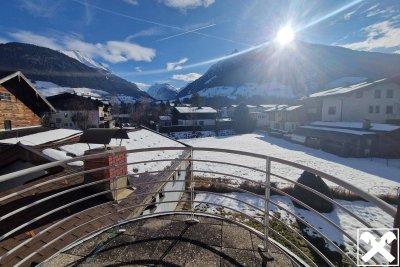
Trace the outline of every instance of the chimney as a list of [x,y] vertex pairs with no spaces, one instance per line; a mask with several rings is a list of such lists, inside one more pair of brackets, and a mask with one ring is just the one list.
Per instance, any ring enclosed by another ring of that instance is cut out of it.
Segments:
[[[104,167],[111,167],[106,169],[85,174],[84,179],[85,184],[105,179],[107,179],[106,181],[89,187],[93,192],[100,192],[128,186],[127,177],[127,154],[123,153],[121,154],[109,154],[103,157],[85,160],[84,165],[84,171]],[[108,199],[115,200],[119,200],[130,194],[133,190],[126,188],[122,189],[105,194]],[[91,155],[105,152],[126,150],[126,148],[122,146],[111,146],[104,148],[98,148],[85,151],[85,155]]]
[[364,119],[362,123],[362,129],[365,130],[369,130],[371,127],[371,120],[369,119]]

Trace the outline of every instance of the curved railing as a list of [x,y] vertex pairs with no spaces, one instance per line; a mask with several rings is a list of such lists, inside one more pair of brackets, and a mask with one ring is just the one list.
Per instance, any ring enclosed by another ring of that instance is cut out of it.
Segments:
[[[0,255],[0,263],[15,255],[31,243],[53,230],[62,225],[73,217],[88,213],[112,204],[114,209],[109,212],[101,213],[89,220],[65,230],[61,235],[36,248],[14,265],[19,266],[28,264],[33,257],[67,235],[89,224],[130,212],[130,217],[125,217],[123,221],[147,216],[136,212],[142,211],[150,205],[154,207],[165,204],[186,203],[192,215],[205,213],[198,210],[202,204],[219,208],[254,222],[264,233],[264,249],[269,250],[271,237],[270,233],[284,241],[286,246],[306,261],[310,265],[317,266],[313,259],[300,248],[288,240],[285,232],[290,233],[306,244],[310,250],[329,266],[335,266],[333,261],[321,249],[317,247],[298,229],[289,225],[287,221],[271,213],[272,208],[278,209],[312,231],[316,235],[324,240],[331,250],[335,251],[351,265],[357,266],[357,255],[352,251],[347,251],[340,246],[321,228],[289,208],[273,199],[271,193],[280,195],[291,201],[301,205],[317,218],[321,219],[346,239],[346,246],[357,245],[356,229],[349,231],[340,224],[329,218],[328,214],[319,212],[295,197],[281,188],[274,187],[271,178],[300,187],[332,204],[339,210],[366,228],[381,228],[386,225],[373,225],[338,201],[330,198],[321,193],[290,178],[274,173],[272,166],[277,163],[292,168],[313,173],[328,181],[349,191],[385,212],[393,225],[396,209],[380,199],[342,180],[323,172],[300,164],[269,156],[247,152],[213,148],[179,147],[161,147],[131,150],[113,151],[78,157],[66,160],[48,163],[5,175],[0,176],[0,182],[16,179],[21,176],[77,161],[84,161],[105,157],[110,155],[150,153],[160,151],[177,151],[182,153],[180,157],[131,162],[87,170],[78,168],[71,172],[20,189],[0,197],[1,204],[47,186],[55,182],[66,181],[75,177],[112,168],[152,163],[170,163],[167,169],[133,173],[135,182],[129,185],[91,193],[82,198],[72,200],[63,205],[47,211],[19,225],[13,225],[12,229],[0,235],[0,245],[16,235],[22,230],[32,228],[40,221],[50,217],[58,212],[80,204],[88,203],[97,197],[112,193],[117,193],[121,190],[136,187],[153,185],[154,189],[147,192],[137,192],[124,198],[124,203],[117,199],[86,207],[79,211],[64,217],[52,224],[38,230],[34,235],[16,245]],[[265,191],[263,195],[256,194],[232,184],[223,182],[219,179],[207,179],[207,184],[222,185],[227,189],[237,192],[241,192],[252,198],[252,202],[246,201],[227,194],[196,189],[195,185],[196,181],[195,175],[205,177],[210,176],[226,177],[240,181],[245,181],[262,186]],[[96,185],[109,182],[111,179],[106,178],[97,181],[80,184],[45,196],[37,200],[31,201],[9,212],[3,213],[0,205],[0,224],[5,221],[53,200],[79,190],[85,190]],[[229,162],[221,160],[211,160],[197,157],[197,153],[209,153],[232,154],[238,157],[247,157],[264,161],[265,168],[261,169],[234,162]],[[176,193],[180,196],[184,193],[188,194],[188,199],[182,198],[164,201],[149,201],[149,197],[159,194],[160,189],[171,183],[183,183],[187,186],[178,190],[162,190],[163,194]],[[210,201],[202,201],[195,198],[198,193],[206,194],[237,203],[251,209],[259,214],[256,218],[237,207]],[[171,174],[179,171],[184,171],[188,174],[184,180],[173,180],[169,177],[159,180],[146,180],[139,177],[158,176],[162,174]],[[233,168],[238,168],[259,173],[264,176],[264,181],[255,181],[243,175],[237,174]],[[202,164],[211,164],[224,166],[224,172],[205,170]],[[281,232],[271,226],[271,222],[282,225],[285,231]],[[360,245],[360,250],[363,254],[368,251],[368,247]],[[129,202],[134,199],[141,198],[141,203]],[[126,175],[112,177],[114,182]],[[111,225],[107,225],[96,229],[95,232]],[[254,201],[259,201],[262,205],[255,205]],[[168,212],[179,212],[178,208]],[[117,221],[112,224],[118,225],[122,221]],[[190,166],[182,170],[182,166]]]

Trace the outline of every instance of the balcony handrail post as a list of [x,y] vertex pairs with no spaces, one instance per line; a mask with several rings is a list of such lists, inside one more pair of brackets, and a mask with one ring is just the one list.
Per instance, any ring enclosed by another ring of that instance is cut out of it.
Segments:
[[270,222],[269,213],[270,191],[271,185],[270,181],[271,165],[271,161],[270,157],[266,157],[266,164],[265,187],[265,191],[264,212],[264,244],[259,246],[259,249],[263,251],[267,254],[267,261],[270,261],[274,259],[272,258],[268,252],[269,244],[269,239],[268,241],[269,233]]
[[199,220],[195,219],[194,214],[194,186],[193,167],[193,147],[191,147],[190,150],[190,170],[189,168],[190,174],[190,200],[191,212],[191,216],[190,218],[185,221],[190,224],[194,224],[199,223]]
[[[191,214],[192,221],[194,218],[194,189],[193,172],[193,161],[191,161],[190,165],[191,187],[191,209],[192,215]],[[191,148],[190,153],[191,159],[193,159],[193,148]]]

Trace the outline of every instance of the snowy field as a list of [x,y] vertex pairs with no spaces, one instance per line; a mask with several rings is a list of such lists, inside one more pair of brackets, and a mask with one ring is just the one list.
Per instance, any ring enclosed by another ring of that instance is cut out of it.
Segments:
[[[351,254],[356,253],[356,245],[346,236],[327,222],[310,211],[294,207],[290,199],[286,197],[273,195],[271,201],[297,215],[315,227],[330,239],[338,244],[344,244]],[[352,201],[336,200],[342,205],[369,223],[374,227],[380,228],[384,227],[391,228],[394,220],[383,211],[367,202],[361,201]],[[357,241],[357,228],[366,227],[340,208],[335,208],[333,212],[323,214]],[[241,211],[255,218],[262,218],[262,215],[252,207],[240,202],[231,199],[209,194],[201,193],[196,195],[196,200],[208,202],[216,204],[228,206],[233,209]],[[244,193],[232,193],[228,194],[222,194],[230,197],[241,200],[254,206],[262,210],[264,207],[264,201],[252,195]],[[278,207],[271,204],[271,212],[279,212],[281,220],[289,225],[295,221],[295,217]],[[206,208],[208,212],[214,213],[217,206],[212,206],[204,204],[197,204],[197,208]],[[308,228],[308,233],[312,234],[313,230]],[[226,209],[227,213],[231,210]],[[332,249],[332,245],[328,246]]]
[[[392,159],[388,161],[388,167],[386,160],[374,158],[342,158],[335,155],[301,145],[291,143],[282,139],[270,137],[263,133],[255,133],[225,137],[213,137],[183,140],[186,143],[195,147],[207,147],[238,150],[251,152],[270,156],[283,159],[301,164],[324,172],[346,181],[368,192],[375,194],[397,194],[397,191],[400,186],[400,160],[396,159]],[[260,169],[265,171],[265,161],[260,159],[223,153],[195,152],[194,159],[202,159],[236,163]],[[210,163],[203,163],[195,162],[194,169],[197,170],[212,171],[231,174],[242,176],[254,180],[260,180],[265,179],[263,174],[259,172],[242,168]],[[301,170],[277,163],[273,162],[271,166],[272,173],[283,176],[292,180],[296,180],[302,172]],[[280,185],[289,185],[289,181],[284,181],[276,177],[272,177],[271,180],[280,183]],[[213,177],[229,177],[224,175],[204,174],[198,173],[198,175]],[[331,187],[336,185],[328,182],[327,182]]]

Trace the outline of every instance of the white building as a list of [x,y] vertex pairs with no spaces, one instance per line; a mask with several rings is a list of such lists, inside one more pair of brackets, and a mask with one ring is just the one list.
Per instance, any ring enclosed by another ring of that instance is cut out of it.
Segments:
[[350,121],[359,122],[368,119],[373,122],[378,123],[400,123],[400,76],[391,78],[387,78],[368,83],[364,82],[347,87],[340,87],[316,93],[309,96],[309,100],[321,101],[321,121]]
[[173,111],[174,123],[181,126],[213,126],[216,124],[217,112],[216,110],[210,107],[175,107]]

